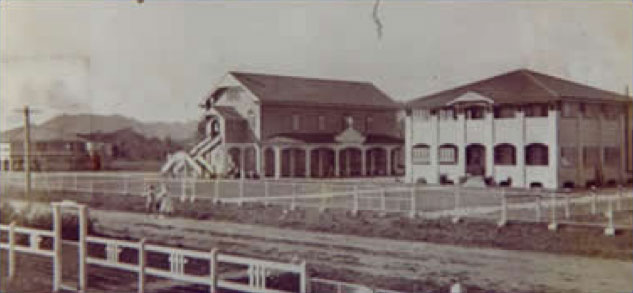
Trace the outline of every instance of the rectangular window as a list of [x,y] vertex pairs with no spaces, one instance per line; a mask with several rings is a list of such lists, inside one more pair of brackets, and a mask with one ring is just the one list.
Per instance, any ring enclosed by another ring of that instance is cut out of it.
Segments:
[[440,119],[445,120],[452,120],[456,119],[456,115],[454,109],[450,108],[446,109],[443,109],[439,110]]
[[613,167],[618,167],[620,164],[620,149],[617,147],[605,147],[604,150],[604,161],[606,166]]
[[615,120],[618,118],[619,112],[619,108],[616,106],[610,105],[606,105],[604,106],[603,107],[603,111],[605,119],[610,120]]
[[563,104],[562,102],[561,116],[567,118],[575,118],[578,116],[579,108],[579,104],[570,102],[564,102]]
[[595,167],[599,166],[600,160],[600,154],[599,147],[595,146],[585,146],[583,150],[583,156],[584,166],[587,167]]
[[325,116],[321,115],[319,115],[318,118],[318,127],[319,131],[324,131],[326,128],[326,121]]
[[365,120],[365,132],[369,133],[372,128],[373,118],[371,115],[368,115]]
[[497,118],[514,118],[516,110],[514,106],[499,106],[494,109],[494,117]]
[[596,119],[599,117],[601,110],[600,112],[600,107],[599,105],[591,104],[583,104],[583,108],[582,106],[583,112],[583,117],[585,118],[592,119]]
[[561,167],[566,168],[575,168],[577,164],[578,153],[576,147],[561,147],[560,160]]
[[430,163],[430,150],[429,146],[414,146],[412,150],[412,160],[414,164],[420,164],[425,165]]
[[418,110],[413,110],[413,117],[421,120],[427,120],[431,117],[430,112],[428,109],[416,109]]
[[546,104],[532,104],[530,105],[526,105],[524,108],[525,113],[525,117],[547,117],[548,115],[548,108]]
[[439,148],[439,163],[444,164],[456,164],[457,162],[457,151],[456,147],[452,146],[443,146]]
[[294,131],[298,131],[300,127],[300,116],[297,114],[293,114],[292,117],[292,128]]
[[484,119],[485,115],[485,108],[480,106],[475,106],[477,107],[471,107],[466,109],[466,119],[476,120],[483,119]]

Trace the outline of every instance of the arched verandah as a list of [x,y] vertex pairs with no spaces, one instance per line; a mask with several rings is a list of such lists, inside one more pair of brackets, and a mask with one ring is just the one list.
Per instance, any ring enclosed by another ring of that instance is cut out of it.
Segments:
[[339,168],[341,177],[353,177],[362,175],[361,171],[362,167],[362,149],[355,147],[347,147],[339,151]]
[[311,177],[323,178],[335,176],[335,152],[333,149],[325,147],[322,147],[311,150],[310,159],[310,165]]

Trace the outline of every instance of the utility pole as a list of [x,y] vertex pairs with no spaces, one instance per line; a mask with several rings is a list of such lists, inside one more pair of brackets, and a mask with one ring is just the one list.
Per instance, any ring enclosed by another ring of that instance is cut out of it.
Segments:
[[28,106],[25,106],[23,111],[24,115],[24,159],[25,183],[25,196],[29,198],[31,191],[31,152],[30,129],[30,110]]

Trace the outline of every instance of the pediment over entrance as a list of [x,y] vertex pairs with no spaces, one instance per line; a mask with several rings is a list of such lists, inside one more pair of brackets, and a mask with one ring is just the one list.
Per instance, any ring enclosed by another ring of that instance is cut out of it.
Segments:
[[449,106],[456,104],[467,103],[477,103],[494,104],[493,100],[478,93],[476,92],[470,91],[448,102],[446,105]]
[[362,144],[366,140],[365,136],[355,129],[351,127],[349,127],[343,131],[339,134],[335,136],[335,141],[341,143],[353,143]]

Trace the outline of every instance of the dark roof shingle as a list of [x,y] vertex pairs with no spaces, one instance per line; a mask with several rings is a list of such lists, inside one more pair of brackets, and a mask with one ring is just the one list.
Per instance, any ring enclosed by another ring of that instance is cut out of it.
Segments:
[[598,101],[631,102],[630,98],[626,96],[544,74],[525,69],[521,69],[496,76],[458,87],[415,99],[406,104],[407,108],[428,108],[441,107],[458,97],[468,92],[475,92],[491,99],[496,103],[520,104],[558,101],[564,99],[578,99]]
[[358,107],[376,107],[394,109],[401,107],[383,92],[371,83],[367,82],[361,82],[286,76],[237,72],[230,72],[234,77],[260,99],[262,103],[277,103],[292,104],[297,103],[317,105],[332,105],[337,106],[342,105]]

